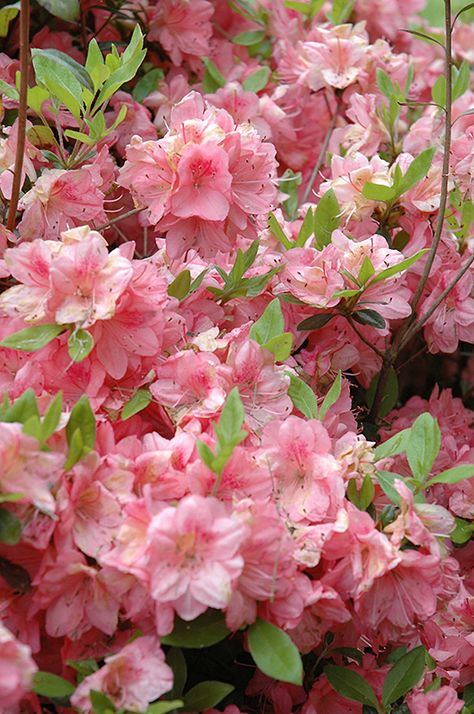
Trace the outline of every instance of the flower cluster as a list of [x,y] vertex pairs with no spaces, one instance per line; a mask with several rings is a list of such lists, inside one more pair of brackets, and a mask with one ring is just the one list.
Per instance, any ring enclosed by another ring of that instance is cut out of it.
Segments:
[[26,87],[17,7],[0,9],[5,52],[0,53],[0,429],[0,710],[6,714],[164,714],[175,711],[235,714],[468,713],[473,709],[474,635],[474,261],[472,33],[469,8],[454,17],[449,78],[439,4],[415,0],[333,2],[150,0],[107,5],[81,1],[45,4],[31,23],[31,85]]

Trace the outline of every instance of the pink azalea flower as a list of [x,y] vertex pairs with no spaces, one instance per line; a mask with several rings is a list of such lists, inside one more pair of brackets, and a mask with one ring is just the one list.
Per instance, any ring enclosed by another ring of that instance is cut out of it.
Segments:
[[59,453],[42,451],[40,445],[36,439],[23,433],[21,424],[13,423],[0,423],[0,457],[2,465],[2,470],[0,474],[0,492],[9,493],[22,493],[22,499],[27,500],[37,508],[52,514],[55,510],[56,506],[51,490],[60,477],[65,457]]
[[152,598],[161,603],[171,603],[179,616],[186,620],[192,620],[209,608],[224,608],[228,605],[234,584],[242,571],[244,563],[239,551],[246,532],[245,525],[229,515],[225,507],[213,497],[205,498],[193,495],[183,498],[176,507],[167,507],[152,518],[148,531],[149,551],[148,569],[150,574]]
[[89,168],[85,167],[77,170],[46,169],[33,186],[20,200],[19,209],[24,211],[22,219],[17,227],[23,240],[33,240],[37,238],[52,240],[58,239],[61,232],[88,222],[105,223],[106,219],[103,206],[105,196],[100,189],[101,177]]
[[87,564],[85,556],[66,543],[54,556],[52,551],[47,551],[35,581],[36,591],[33,614],[42,609],[46,610],[45,630],[52,638],[67,635],[70,639],[80,639],[90,628],[94,627],[111,636],[117,628],[120,592],[118,586],[118,579],[111,568],[105,567],[99,570]]
[[81,711],[86,712],[91,710],[90,690],[100,691],[108,697],[118,709],[125,709],[137,712],[144,711],[150,702],[154,701],[171,689],[173,685],[173,673],[170,667],[166,664],[164,654],[156,637],[147,634],[126,645],[117,653],[105,658],[105,663],[98,671],[87,677],[82,681],[71,698],[71,703]]
[[333,297],[336,292],[344,288],[344,280],[339,271],[339,253],[330,245],[320,251],[310,248],[303,249],[295,248],[285,253],[285,265],[283,270],[279,275],[282,287],[300,300],[316,307],[324,308],[333,307],[338,304],[341,298]]
[[331,453],[331,442],[325,428],[316,420],[306,422],[296,416],[289,416],[285,422],[268,425],[264,435],[264,442],[271,455],[271,468],[277,496],[281,507],[290,519],[294,521],[308,520],[314,523],[324,521],[329,517],[334,516],[343,502],[344,494],[344,483],[336,460]]
[[0,707],[5,711],[17,704],[29,690],[32,685],[33,676],[38,669],[31,656],[30,648],[26,645],[21,643],[0,623]]
[[228,156],[225,151],[209,142],[205,146],[195,145],[190,147],[179,162],[178,171],[178,187],[171,199],[171,210],[177,217],[186,218],[196,216],[205,220],[218,221],[226,218],[230,209],[229,194],[232,178],[228,168],[229,162]]
[[175,65],[180,65],[185,57],[191,56],[200,58],[209,54],[209,41],[212,35],[212,28],[210,19],[214,11],[213,5],[207,0],[193,0],[192,4],[184,0],[165,0],[154,8],[150,9],[150,28],[149,39],[159,41]]
[[412,714],[459,714],[463,706],[463,701],[457,697],[456,689],[445,685],[433,690],[425,693],[421,692],[410,693],[407,697],[407,703]]

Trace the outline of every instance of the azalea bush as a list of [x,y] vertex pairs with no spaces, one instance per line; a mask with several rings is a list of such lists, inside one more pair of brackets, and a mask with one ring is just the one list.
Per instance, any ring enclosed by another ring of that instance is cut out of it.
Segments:
[[190,712],[237,714],[466,714],[474,712],[474,173],[473,3],[448,0],[7,0],[0,9],[0,555],[0,710],[6,714],[158,714]]

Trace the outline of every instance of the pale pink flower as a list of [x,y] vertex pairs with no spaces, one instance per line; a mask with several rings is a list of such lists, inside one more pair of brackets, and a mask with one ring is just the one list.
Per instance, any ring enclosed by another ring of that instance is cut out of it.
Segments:
[[213,5],[207,0],[195,0],[191,3],[186,0],[164,0],[155,7],[149,9],[150,26],[149,39],[158,41],[169,55],[174,65],[180,65],[184,58],[206,56],[209,52],[209,41],[212,35],[212,27],[210,19],[214,11]]
[[43,562],[34,582],[36,588],[33,610],[33,614],[42,609],[46,610],[45,628],[48,635],[55,637],[67,636],[72,639],[80,639],[90,628],[94,627],[110,636],[114,633],[118,623],[118,616],[120,591],[118,587],[119,579],[112,568],[105,567],[99,570],[87,564],[85,555],[66,543],[54,556],[52,551],[46,551]]
[[[18,120],[17,118],[12,126],[2,128],[3,132],[8,136],[5,138],[0,138],[0,191],[5,199],[10,200],[13,181],[16,151],[18,136]],[[21,188],[25,182],[26,176],[33,183],[36,179],[36,172],[33,159],[42,158],[40,153],[26,137],[22,170]],[[27,122],[26,130],[31,129],[32,124]]]
[[264,349],[253,340],[247,340],[239,344],[234,343],[229,350],[227,361],[228,375],[232,386],[237,386],[245,410],[247,423],[252,429],[258,429],[274,418],[283,418],[289,415],[292,409],[292,403],[287,394],[289,383],[289,378],[285,371],[285,367],[275,365],[273,354]]
[[282,289],[289,292],[300,300],[315,307],[324,308],[333,307],[340,302],[340,297],[334,297],[334,293],[344,288],[344,280],[339,271],[340,267],[339,253],[330,245],[319,251],[312,248],[296,248],[286,251],[284,258],[284,269],[279,275]]
[[230,206],[230,187],[233,179],[229,171],[229,159],[227,153],[216,144],[209,142],[202,146],[198,145],[190,146],[178,164],[178,188],[173,194],[170,208],[175,215],[182,218],[188,218],[193,216],[212,221],[224,220],[228,214]]
[[[473,273],[467,272],[456,284],[425,324],[424,334],[431,352],[436,352],[440,351],[450,353],[456,350],[459,340],[474,342],[474,300],[471,295],[474,282]],[[431,285],[430,293],[422,303],[419,310],[421,315],[425,314],[434,302],[457,275],[459,270],[446,270],[441,273],[435,284]]]
[[121,170],[118,181],[119,185],[129,188],[139,203],[146,206],[148,211],[148,217],[151,223],[155,223],[161,219],[168,206],[174,181],[174,173],[169,164],[166,153],[157,141],[144,141],[138,136],[132,136],[130,143],[126,150],[126,156],[127,160]]
[[[364,240],[356,241],[347,238],[341,230],[335,230],[332,239],[332,245],[339,251],[339,261],[340,269],[346,271],[357,278],[365,258],[370,260],[374,269],[374,277],[379,273],[388,268],[396,265],[404,260],[404,255],[398,251],[389,249],[386,241],[383,236],[376,234]],[[397,319],[405,317],[411,314],[411,308],[408,302],[411,296],[411,291],[402,285],[403,279],[398,275],[370,286],[370,278],[368,281],[369,287],[365,290],[359,302],[360,308],[373,308],[384,317],[390,319]],[[355,283],[349,280],[348,287],[353,288],[358,287]]]
[[275,422],[265,429],[263,445],[268,449],[268,463],[275,485],[275,493],[282,509],[292,521],[306,520],[317,523],[336,516],[337,510],[342,506],[345,488],[338,464],[331,452],[331,441],[324,426],[318,421],[314,420],[307,422],[295,416],[290,416],[282,423]]
[[151,392],[156,399],[166,406],[178,411],[178,415],[184,417],[192,412],[193,416],[212,416],[223,406],[226,396],[226,382],[221,374],[222,370],[220,361],[214,354],[201,352],[196,354],[192,351],[182,351],[168,358],[157,370],[157,379],[151,386]]
[[228,605],[236,581],[243,569],[244,561],[239,551],[246,532],[245,525],[229,515],[224,505],[212,497],[205,498],[194,495],[183,498],[176,507],[167,507],[152,518],[148,531],[149,553],[147,568],[150,572],[152,597],[158,602],[172,604],[178,615],[185,620],[192,620],[209,607],[220,609]]
[[24,213],[21,221],[18,225],[18,230],[23,240],[32,240],[39,238],[53,240],[58,239],[61,232],[88,222],[105,223],[106,219],[104,211],[104,195],[99,187],[102,182],[100,174],[87,167],[73,170],[46,169],[27,193],[20,199],[19,207]]
[[21,424],[13,423],[0,423],[0,458],[2,465],[0,476],[0,492],[9,493],[21,493],[24,500],[30,502],[37,508],[52,514],[55,510],[55,500],[51,490],[56,484],[60,478],[65,457],[59,453],[42,451],[39,443],[35,438],[23,433]]
[[362,220],[370,216],[378,203],[363,196],[362,190],[367,181],[388,186],[392,184],[389,174],[389,164],[376,155],[370,160],[360,152],[356,152],[345,157],[333,156],[331,164],[331,172],[332,178],[322,183],[320,187],[321,196],[331,188],[335,193],[341,210],[341,214],[349,219]]
[[24,283],[1,293],[0,305],[8,314],[21,315],[26,321],[34,323],[48,319],[59,324],[75,323],[82,327],[88,327],[98,320],[106,320],[112,317],[118,299],[125,289],[132,275],[132,266],[129,260],[117,249],[109,253],[105,239],[98,233],[84,226],[63,232],[61,242],[39,240],[6,250],[5,259],[13,275]]
[[0,623],[0,707],[3,712],[17,704],[30,689],[32,685],[33,676],[38,668],[32,658],[30,647],[18,641],[10,631]]
[[87,712],[91,711],[90,691],[95,690],[101,692],[108,697],[117,708],[141,712],[145,710],[150,702],[154,701],[171,689],[173,685],[173,672],[167,664],[158,639],[151,635],[145,635],[126,645],[117,653],[105,658],[105,663],[98,671],[87,677],[82,681],[71,698],[72,705],[81,711]]
[[464,704],[462,700],[458,698],[456,690],[450,686],[444,685],[437,689],[426,692],[413,692],[408,694],[406,700],[412,714],[458,714],[462,709]]

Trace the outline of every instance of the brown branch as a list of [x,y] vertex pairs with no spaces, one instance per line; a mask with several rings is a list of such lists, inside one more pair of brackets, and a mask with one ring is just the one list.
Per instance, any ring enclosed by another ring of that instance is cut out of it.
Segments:
[[105,223],[93,228],[93,229],[97,231],[101,231],[106,229],[111,226],[125,219],[141,212],[145,208],[141,207],[142,208],[136,208],[129,211],[116,217]]
[[29,56],[29,15],[30,11],[29,0],[21,0],[20,13],[20,73],[21,71],[18,123],[17,144],[14,168],[14,176],[6,226],[8,230],[13,231],[16,224],[16,215],[22,181],[21,181],[25,148],[26,132]]
[[325,136],[318,158],[317,162],[313,170],[306,188],[303,195],[302,201],[303,205],[308,199],[317,176],[323,164],[328,145],[334,129],[339,113],[340,104],[338,96],[336,97],[337,101],[336,107]]

